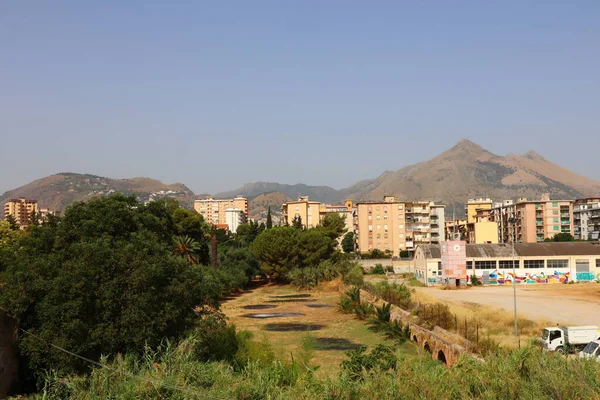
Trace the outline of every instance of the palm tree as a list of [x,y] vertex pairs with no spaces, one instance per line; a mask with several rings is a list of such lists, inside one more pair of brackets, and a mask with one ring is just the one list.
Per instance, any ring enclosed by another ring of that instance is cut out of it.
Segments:
[[201,248],[198,242],[188,236],[179,236],[175,238],[175,249],[174,251],[175,255],[179,256],[187,260],[191,264],[195,265],[199,263],[197,253]]

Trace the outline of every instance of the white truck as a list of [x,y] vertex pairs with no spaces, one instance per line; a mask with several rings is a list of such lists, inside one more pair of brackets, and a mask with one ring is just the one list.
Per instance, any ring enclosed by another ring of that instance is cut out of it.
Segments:
[[600,340],[595,340],[591,342],[579,353],[579,358],[587,358],[594,359],[600,362]]
[[544,348],[550,351],[556,351],[561,353],[570,350],[580,350],[590,343],[595,340],[600,339],[600,328],[597,326],[586,326],[566,327],[548,327],[543,329],[542,334],[542,341]]

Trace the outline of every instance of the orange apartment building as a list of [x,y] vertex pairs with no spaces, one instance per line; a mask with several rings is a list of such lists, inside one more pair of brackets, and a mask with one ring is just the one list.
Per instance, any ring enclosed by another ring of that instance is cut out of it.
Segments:
[[242,196],[237,196],[232,199],[214,199],[212,198],[200,200],[195,200],[194,205],[194,210],[204,217],[205,221],[213,225],[220,225],[222,226],[227,224],[227,209],[238,209],[242,211],[244,221],[247,221],[248,217],[248,200]]
[[37,200],[30,200],[20,197],[21,198],[11,199],[6,202],[4,206],[4,219],[11,215],[15,220],[18,226],[24,227],[28,225],[30,221],[31,214],[34,212],[37,214],[39,213]]
[[417,245],[436,243],[444,239],[443,235],[445,223],[444,216],[444,206],[427,201],[402,202],[398,201],[392,196],[385,196],[383,202],[357,202],[354,221],[354,229],[357,251],[361,253],[365,253],[377,249],[390,252],[397,257],[402,250],[414,251]]
[[[544,195],[540,200],[530,201],[525,198],[521,198],[515,203],[507,201],[494,207],[491,212],[490,219],[498,223],[499,239],[500,243],[510,243],[515,236],[516,242],[529,243],[534,243],[553,238],[558,233],[568,233],[574,236],[573,209],[573,200],[550,200],[548,195]],[[511,218],[515,219],[512,223]]]

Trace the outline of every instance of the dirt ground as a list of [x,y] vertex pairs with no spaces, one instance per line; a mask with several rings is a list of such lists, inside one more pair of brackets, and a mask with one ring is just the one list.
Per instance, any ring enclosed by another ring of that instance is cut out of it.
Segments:
[[[557,284],[551,285],[541,285],[517,286],[516,294],[518,316],[537,321],[542,320],[546,321],[551,325],[600,325],[600,284],[594,283],[578,283],[580,284],[566,285]],[[488,287],[478,287],[465,290],[442,290],[438,287],[416,288],[417,293],[426,295],[443,301],[467,306],[475,304],[501,309],[509,313],[513,313],[513,286],[490,286]]]
[[[338,373],[341,362],[347,358],[346,351],[364,344],[371,348],[378,343],[392,344],[380,335],[369,331],[365,322],[355,319],[354,315],[343,314],[337,311],[336,306],[340,296],[337,285],[313,291],[298,291],[290,285],[265,285],[251,290],[224,302],[221,309],[238,329],[252,331],[258,341],[266,337],[273,348],[277,357],[281,359],[289,360],[292,354],[299,354],[303,336],[310,335],[315,342],[314,348],[315,352],[313,363],[320,366],[318,375],[326,375]],[[247,318],[252,314],[269,314],[272,313],[294,313],[302,315],[267,318]],[[408,342],[397,347],[399,352],[408,355],[417,354],[417,347]]]

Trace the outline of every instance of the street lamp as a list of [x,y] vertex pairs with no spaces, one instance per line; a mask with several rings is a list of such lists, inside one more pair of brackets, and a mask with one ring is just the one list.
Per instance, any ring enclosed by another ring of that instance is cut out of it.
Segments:
[[514,331],[515,337],[518,337],[517,307],[516,292],[516,280],[515,257],[515,252],[516,230],[516,226],[517,218],[512,217],[508,219],[508,223],[512,224],[513,230],[512,250],[512,254],[513,284],[514,311]]

